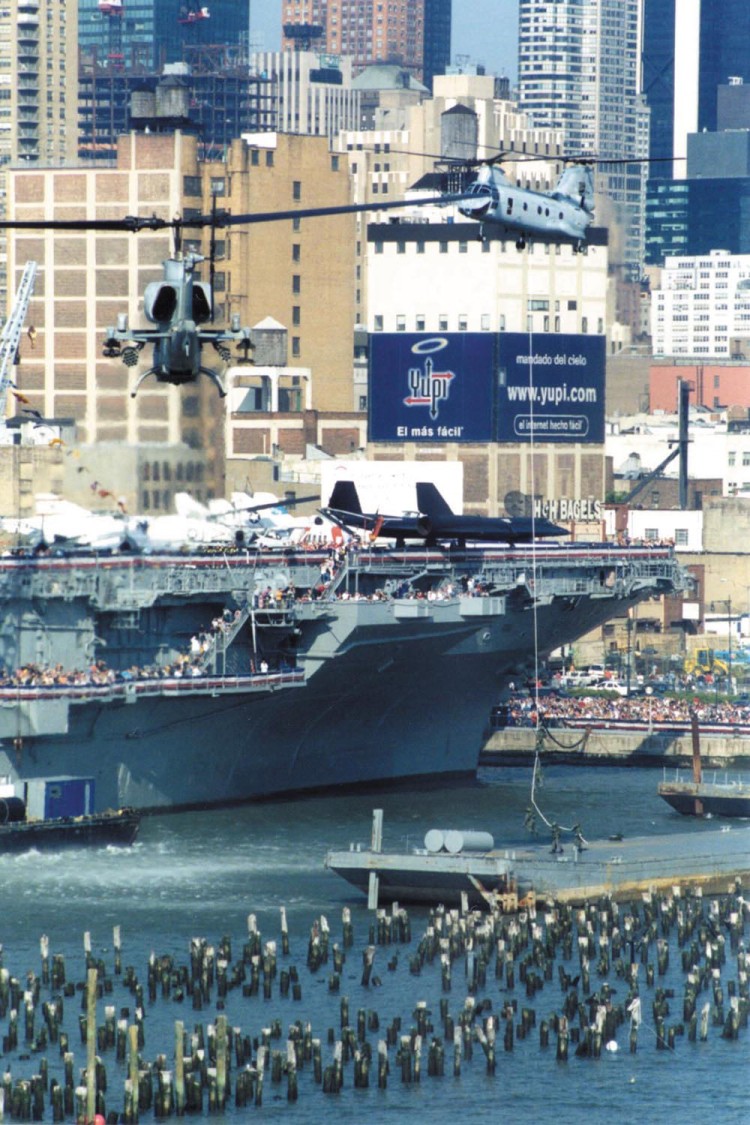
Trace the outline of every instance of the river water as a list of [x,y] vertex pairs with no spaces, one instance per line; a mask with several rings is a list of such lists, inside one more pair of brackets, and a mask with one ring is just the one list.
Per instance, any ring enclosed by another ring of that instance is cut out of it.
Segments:
[[[426,1001],[440,1036],[439,1003],[447,994],[452,1014],[457,1014],[467,996],[461,962],[454,965],[451,993],[442,992],[438,961],[413,976],[408,962],[425,927],[426,908],[410,907],[412,945],[377,949],[374,972],[380,986],[362,987],[362,951],[368,942],[370,917],[363,898],[322,866],[326,850],[368,841],[373,807],[385,809],[385,849],[420,845],[428,827],[480,828],[492,831],[498,844],[527,842],[523,821],[529,799],[528,769],[483,769],[474,783],[272,802],[219,811],[147,817],[132,849],[94,849],[1,858],[3,965],[23,983],[29,971],[40,973],[39,936],[49,935],[51,954],[64,954],[69,980],[84,981],[83,932],[90,931],[93,951],[113,973],[113,925],[121,926],[123,965],[132,965],[144,986],[151,951],[189,965],[190,938],[203,937],[215,945],[229,935],[234,962],[239,959],[252,912],[264,940],[280,940],[280,906],[287,909],[291,950],[279,967],[297,966],[303,999],[280,997],[277,979],[271,1000],[230,991],[225,1007],[230,1025],[255,1038],[276,1017],[285,1031],[274,1047],[285,1049],[287,1027],[297,1020],[309,1021],[323,1045],[323,1066],[333,1059],[327,1029],[340,1027],[340,996],[348,996],[353,1026],[358,1009],[376,1010],[381,1031],[367,1034],[374,1053],[387,1025],[398,1015],[408,1032],[417,1001]],[[299,1101],[287,1103],[285,1082],[274,1087],[267,1076],[262,1107],[237,1111],[230,1099],[225,1115],[234,1119],[267,1116],[308,1123],[330,1114],[338,1121],[450,1121],[459,1113],[479,1121],[598,1122],[750,1122],[750,1031],[745,1027],[736,1042],[721,1038],[721,1027],[711,1027],[707,1043],[677,1036],[674,1051],[656,1050],[650,1010],[654,991],[642,987],[644,1019],[636,1054],[629,1054],[627,1024],[618,1031],[618,1049],[596,1060],[576,1058],[572,1045],[568,1064],[556,1063],[554,1037],[543,1051],[537,1030],[507,1053],[499,1036],[496,1075],[488,1078],[478,1043],[459,1080],[452,1077],[452,1048],[446,1045],[445,1077],[427,1077],[425,1051],[421,1083],[404,1085],[391,1047],[388,1090],[378,1090],[374,1064],[369,1089],[354,1090],[350,1063],[342,1092],[328,1096],[314,1085],[309,1063],[299,1074]],[[537,801],[550,819],[564,825],[579,822],[586,837],[716,830],[717,824],[678,817],[656,794],[659,770],[555,767],[547,769]],[[144,1060],[151,1062],[161,1053],[173,1058],[174,1020],[209,1025],[217,1011],[211,1004],[196,1013],[190,1003],[160,997],[146,1006]],[[310,927],[323,914],[331,928],[331,941],[341,941],[344,906],[351,906],[355,941],[346,958],[339,996],[329,993],[330,963],[313,974],[305,964]],[[489,972],[481,996],[491,999],[496,1013],[509,998],[535,1007],[539,1021],[560,1010],[563,994],[556,976],[530,1002],[518,980],[512,994]],[[675,989],[667,1026],[681,1022],[684,979],[673,935],[669,975],[656,985]],[[123,1074],[111,1051],[103,1055],[109,1079],[107,1110],[123,1111]],[[81,999],[67,999],[64,1020],[78,1069],[86,1063],[77,1025]],[[15,1080],[36,1074],[36,1061],[27,1046],[3,1060]],[[117,977],[110,1003],[132,1010],[133,998]],[[721,983],[737,979],[736,961],[728,954]],[[55,1045],[47,1047],[51,1076],[62,1070]],[[616,1001],[622,1003],[628,986],[610,974]],[[386,968],[395,951],[400,959],[395,972]]]

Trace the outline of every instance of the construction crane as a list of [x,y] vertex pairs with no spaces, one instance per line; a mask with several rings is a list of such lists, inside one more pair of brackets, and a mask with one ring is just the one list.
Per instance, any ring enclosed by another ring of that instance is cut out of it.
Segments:
[[[0,426],[6,426],[6,416],[7,392],[11,381],[10,374],[12,365],[17,361],[19,343],[30,300],[33,293],[37,268],[36,261],[27,261],[16,294],[11,312],[0,334]],[[33,343],[32,329],[30,326],[29,333]]]

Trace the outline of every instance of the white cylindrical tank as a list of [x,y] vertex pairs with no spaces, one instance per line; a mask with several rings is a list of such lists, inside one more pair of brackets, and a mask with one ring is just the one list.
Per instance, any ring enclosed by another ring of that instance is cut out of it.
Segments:
[[463,851],[491,851],[494,846],[494,837],[487,832],[468,830],[448,830],[444,834],[444,844],[446,851],[452,854],[457,854]]
[[429,829],[425,835],[424,841],[424,845],[427,851],[433,853],[440,852],[444,846],[444,834],[443,830],[437,829]]

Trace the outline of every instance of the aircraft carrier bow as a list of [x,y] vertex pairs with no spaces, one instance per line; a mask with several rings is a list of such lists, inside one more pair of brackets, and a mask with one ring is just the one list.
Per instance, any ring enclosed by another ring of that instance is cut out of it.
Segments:
[[248,800],[299,791],[419,777],[471,774],[475,772],[488,708],[505,680],[547,653],[646,597],[679,592],[686,578],[669,548],[547,544],[505,547],[241,551],[196,555],[80,555],[0,558],[0,773],[13,781],[77,774],[95,778],[97,808],[131,806],[143,809],[191,807]]

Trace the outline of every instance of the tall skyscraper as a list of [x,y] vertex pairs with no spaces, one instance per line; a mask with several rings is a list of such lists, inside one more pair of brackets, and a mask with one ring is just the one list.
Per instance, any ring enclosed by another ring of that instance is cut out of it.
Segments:
[[[61,0],[12,0],[0,8],[0,216],[5,214],[7,164],[33,165],[38,162],[64,164],[74,162],[77,152],[76,106],[77,102],[77,72],[75,63],[77,32],[77,6]],[[0,234],[0,308],[4,313],[7,288],[7,267],[4,234]]]
[[[745,0],[644,0],[642,71],[643,91],[650,110],[650,156],[660,158],[651,169],[651,178],[684,178],[688,134],[716,130],[719,125],[719,88],[729,86],[732,80],[750,83],[750,4]],[[663,159],[675,158],[675,167]]]
[[[535,126],[562,129],[564,150],[571,158],[586,156],[619,162],[597,171],[598,208],[611,208],[622,238],[612,242],[613,261],[621,263],[627,276],[634,280],[641,276],[643,260],[645,181],[645,167],[637,162],[647,153],[647,113],[640,94],[639,67],[641,0],[519,0],[519,106]],[[633,164],[619,163],[632,157]]]
[[0,11],[0,122],[0,165],[10,162],[29,161],[64,162],[75,159],[77,148],[75,121],[77,89],[76,54],[76,7],[61,0],[11,0]]
[[129,67],[135,55],[145,65],[159,66],[166,62],[181,61],[186,50],[207,45],[248,45],[250,0],[213,0],[206,5],[190,0],[78,0],[79,18],[79,43],[82,51],[89,53],[95,49],[98,59],[109,59],[113,67]]
[[352,57],[355,73],[376,62],[398,63],[429,87],[434,75],[444,73],[450,59],[451,18],[452,0],[390,0],[389,4],[375,0],[293,0],[282,0],[282,48],[302,46],[332,54]]

